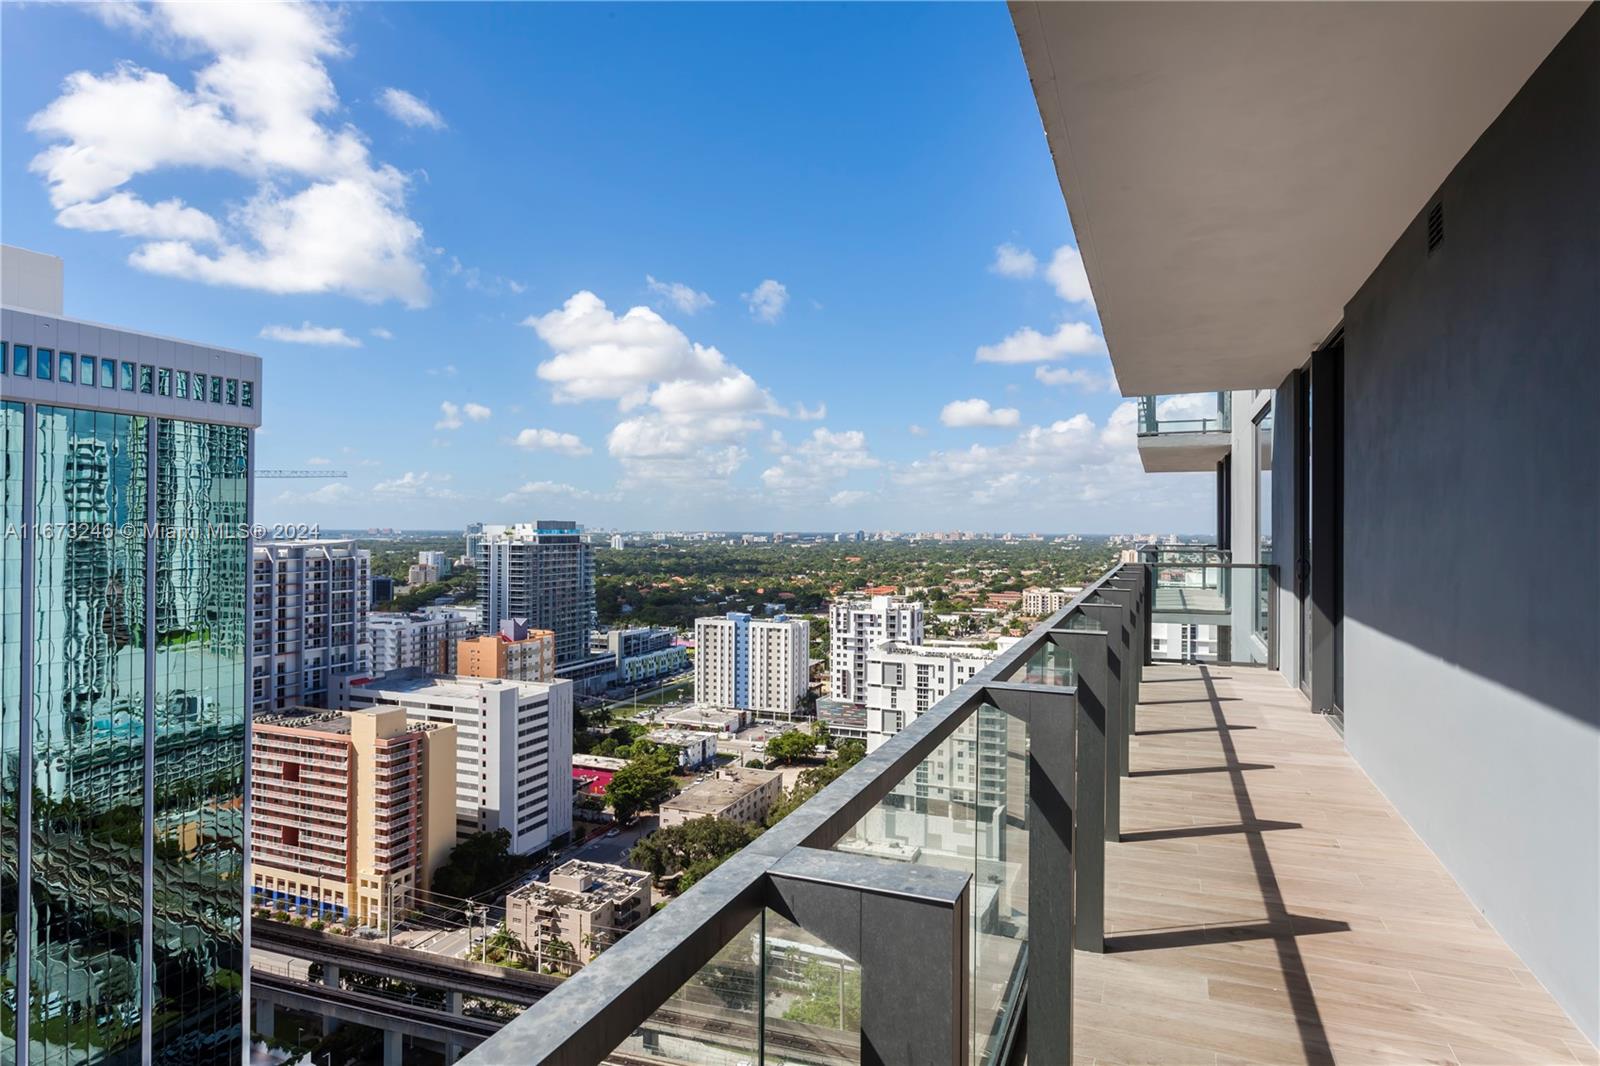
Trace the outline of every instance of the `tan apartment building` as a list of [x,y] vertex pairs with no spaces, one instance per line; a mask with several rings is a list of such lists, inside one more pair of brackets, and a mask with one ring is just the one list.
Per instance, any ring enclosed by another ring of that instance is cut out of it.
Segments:
[[392,914],[413,907],[416,891],[427,889],[433,872],[446,860],[456,840],[454,791],[457,735],[453,725],[411,725],[402,708],[381,706],[349,711],[293,710],[259,715],[254,719],[251,758],[251,884],[256,904],[309,913],[325,920],[384,927]]
[[625,867],[572,860],[552,870],[548,883],[533,882],[509,894],[506,901],[506,928],[528,951],[548,955],[558,940],[571,947],[577,962],[585,964],[649,915],[652,880],[648,873]]
[[462,676],[523,681],[550,681],[555,677],[556,635],[552,630],[530,629],[523,619],[506,619],[501,622],[499,632],[456,641],[457,674]]
[[665,828],[703,817],[715,817],[737,822],[760,823],[781,798],[781,772],[753,768],[729,766],[717,771],[714,777],[693,785],[660,805],[659,825]]

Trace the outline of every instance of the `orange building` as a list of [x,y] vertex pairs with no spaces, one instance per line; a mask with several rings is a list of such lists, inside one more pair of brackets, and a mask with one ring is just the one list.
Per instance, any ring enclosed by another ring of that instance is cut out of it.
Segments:
[[548,630],[530,629],[519,619],[502,620],[499,633],[457,641],[457,676],[464,676],[522,681],[551,681],[555,676],[555,632]]
[[334,713],[304,709],[258,715],[252,723],[250,848],[253,896],[257,905],[301,911],[328,920],[383,927],[392,913],[409,909],[455,844],[456,735],[454,725],[411,725],[401,707],[378,707]]

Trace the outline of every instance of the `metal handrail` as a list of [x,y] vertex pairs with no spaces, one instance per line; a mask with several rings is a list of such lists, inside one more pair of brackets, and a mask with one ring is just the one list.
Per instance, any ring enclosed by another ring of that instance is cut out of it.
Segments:
[[[700,881],[661,912],[653,916],[462,1060],[467,1063],[576,1064],[599,1062],[665,1003],[765,909],[767,877],[781,861],[836,844],[980,708],[991,703],[997,690],[1029,690],[1076,697],[1077,685],[1025,686],[1009,680],[1062,632],[1072,614],[1141,594],[1147,588],[1145,568],[1119,563],[960,687]],[[1129,649],[1142,664],[1144,648]],[[1127,773],[1124,734],[1123,775]]]

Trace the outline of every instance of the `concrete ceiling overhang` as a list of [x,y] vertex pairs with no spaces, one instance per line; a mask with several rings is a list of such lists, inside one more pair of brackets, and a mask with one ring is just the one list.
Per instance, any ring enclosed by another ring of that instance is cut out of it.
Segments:
[[1011,3],[1011,11],[1121,389],[1127,395],[1275,386],[1339,324],[1344,306],[1467,151],[1582,13],[1585,3]]

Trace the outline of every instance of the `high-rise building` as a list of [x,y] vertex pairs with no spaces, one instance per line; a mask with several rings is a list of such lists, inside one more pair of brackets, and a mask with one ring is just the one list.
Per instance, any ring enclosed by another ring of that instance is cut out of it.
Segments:
[[576,522],[570,520],[540,521],[533,524],[485,525],[476,551],[478,594],[483,629],[492,632],[503,618],[524,618],[529,625],[555,632],[557,664],[583,659],[588,653],[589,634],[594,625],[595,605],[593,548],[585,542]]
[[626,546],[625,538],[620,533],[611,535],[609,542],[609,547],[613,550],[623,550]]
[[499,632],[457,641],[457,673],[464,676],[525,681],[549,681],[555,677],[555,635],[551,631],[530,629],[520,620],[508,619],[501,622]]
[[791,718],[799,711],[809,686],[809,621],[784,617],[757,620],[747,613],[730,612],[725,616],[696,619],[695,696],[697,702],[718,708],[749,710],[761,716]]
[[424,550],[418,552],[417,562],[422,565],[432,567],[439,577],[449,576],[451,569],[451,561],[446,552],[439,550]]
[[533,682],[453,676],[432,676],[410,670],[369,682],[341,677],[337,682],[339,706],[348,709],[388,704],[403,707],[412,723],[454,724],[457,728],[456,826],[458,835],[505,829],[511,834],[511,850],[519,855],[535,852],[570,834],[572,826],[571,780],[573,687],[569,681]]
[[350,711],[293,710],[254,716],[251,758],[251,893],[256,905],[306,913],[327,920],[387,928],[392,915],[413,908],[435,870],[446,861],[455,842],[456,729],[450,724],[410,724],[402,708],[382,706]]
[[874,646],[869,653],[865,702],[867,714],[867,748],[871,752],[982,670],[997,655],[994,650],[953,643],[913,644],[886,640]]
[[248,635],[253,430],[260,424],[261,361],[252,355],[64,317],[61,260],[8,247],[3,250],[0,375],[0,503],[7,532],[0,542],[0,762],[0,1060],[30,1062],[239,1063],[243,1050],[245,859],[243,839],[250,655]]
[[368,627],[370,584],[370,553],[350,540],[270,541],[255,545],[252,564],[251,617],[251,713],[297,707],[327,708],[331,672],[371,673],[372,651]]
[[875,644],[888,640],[920,645],[923,638],[923,604],[898,595],[886,594],[874,590],[870,597],[846,599],[834,602],[830,608],[830,697],[843,702],[860,704],[866,699],[868,653]]
[[448,607],[427,607],[414,612],[375,612],[370,615],[368,627],[372,648],[373,673],[379,676],[399,670],[416,669],[436,673],[454,673],[458,642],[474,634],[477,629],[476,617],[467,611]]

